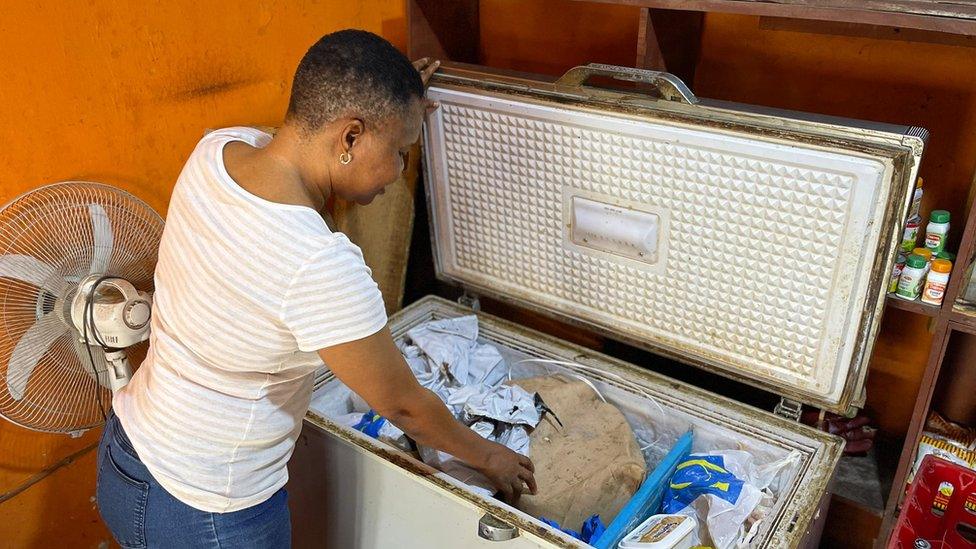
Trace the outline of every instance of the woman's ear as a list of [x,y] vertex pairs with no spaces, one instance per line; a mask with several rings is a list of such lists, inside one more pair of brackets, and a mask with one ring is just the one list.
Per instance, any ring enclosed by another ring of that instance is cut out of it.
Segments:
[[363,122],[359,119],[351,119],[345,126],[342,133],[342,139],[344,147],[344,151],[348,151],[352,149],[356,141],[363,133],[365,129]]

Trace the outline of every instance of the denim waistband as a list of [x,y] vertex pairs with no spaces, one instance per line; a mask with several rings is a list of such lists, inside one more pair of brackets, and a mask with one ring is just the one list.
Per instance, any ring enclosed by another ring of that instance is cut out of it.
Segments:
[[112,429],[113,440],[119,444],[125,451],[137,459],[139,459],[137,453],[131,443],[118,417],[114,412],[110,412],[110,415],[107,426]]

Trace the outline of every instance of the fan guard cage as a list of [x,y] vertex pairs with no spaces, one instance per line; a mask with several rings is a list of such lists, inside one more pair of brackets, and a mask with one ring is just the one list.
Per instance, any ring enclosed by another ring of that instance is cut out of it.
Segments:
[[[0,257],[13,254],[33,257],[51,268],[47,282],[38,285],[18,278],[0,277],[0,415],[16,424],[35,430],[49,432],[73,432],[95,427],[103,422],[99,401],[106,410],[111,402],[111,392],[97,382],[88,353],[79,341],[80,335],[65,319],[67,308],[80,280],[88,276],[96,261],[95,230],[91,211],[94,204],[102,207],[110,225],[112,248],[101,260],[106,274],[126,279],[138,290],[152,292],[154,271],[164,220],[148,205],[131,194],[107,185],[73,181],[47,185],[19,196],[0,209]],[[7,368],[15,348],[28,329],[49,313],[67,328],[48,346],[35,367],[20,399],[14,397],[9,386]],[[145,357],[147,342],[126,349],[131,363],[134,367]],[[98,347],[91,347],[96,370],[101,373],[105,368],[104,354]]]

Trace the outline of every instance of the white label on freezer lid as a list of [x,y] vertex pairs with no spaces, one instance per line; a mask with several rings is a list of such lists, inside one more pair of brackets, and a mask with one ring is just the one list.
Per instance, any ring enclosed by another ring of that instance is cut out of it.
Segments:
[[[770,141],[619,115],[434,87],[428,94],[442,105],[428,117],[426,131],[432,217],[439,269],[449,277],[582,320],[775,387],[789,387],[822,402],[838,402],[844,390],[870,282],[891,171],[890,162],[810,145]],[[623,211],[597,213],[602,205],[633,208],[633,220]],[[581,242],[586,231],[600,233],[603,243]],[[645,257],[629,255],[642,246]]]

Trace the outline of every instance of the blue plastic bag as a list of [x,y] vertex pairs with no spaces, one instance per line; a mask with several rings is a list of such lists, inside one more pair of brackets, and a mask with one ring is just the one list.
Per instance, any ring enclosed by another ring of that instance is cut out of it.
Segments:
[[724,456],[712,455],[690,454],[687,459],[678,465],[663,498],[661,512],[669,514],[677,513],[689,505],[701,495],[710,494],[735,504],[742,490],[744,482],[725,468]]
[[616,549],[622,539],[648,517],[657,513],[670,480],[678,465],[686,460],[692,449],[694,437],[692,430],[682,435],[667,454],[647,477],[631,499],[610,523],[603,535],[591,539],[588,543],[599,549]]
[[365,413],[364,414],[360,421],[353,426],[354,429],[375,438],[379,438],[379,432],[386,420],[372,409]]
[[539,517],[541,521],[569,535],[586,543],[590,543],[593,540],[597,539],[605,531],[605,527],[597,513],[584,521],[580,532],[561,527],[557,522],[543,517]]

